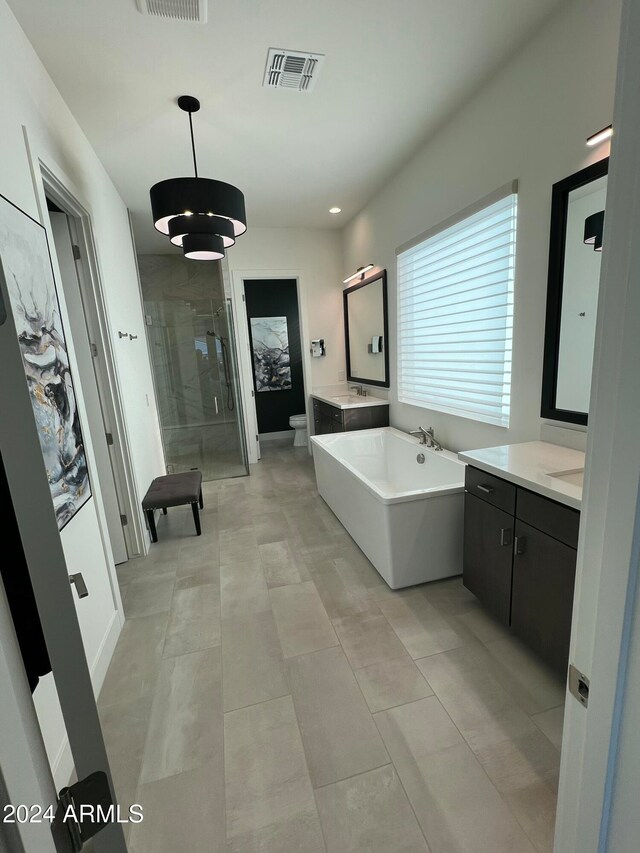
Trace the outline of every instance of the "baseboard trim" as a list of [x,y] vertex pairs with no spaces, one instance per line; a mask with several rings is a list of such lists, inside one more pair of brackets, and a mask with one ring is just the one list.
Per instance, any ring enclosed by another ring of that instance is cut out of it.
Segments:
[[[95,697],[99,695],[121,631],[122,625],[118,611],[114,611],[99,647],[93,663],[90,668],[90,673]],[[65,735],[51,767],[52,773],[57,789],[67,786],[74,770],[74,763],[67,735]]]
[[280,439],[293,438],[294,430],[295,429],[291,428],[286,430],[259,434],[259,441],[265,441],[276,440]]

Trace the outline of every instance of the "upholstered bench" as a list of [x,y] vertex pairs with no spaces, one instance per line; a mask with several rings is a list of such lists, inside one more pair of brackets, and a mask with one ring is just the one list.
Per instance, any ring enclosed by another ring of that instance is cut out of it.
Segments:
[[162,509],[164,514],[167,515],[167,508],[189,504],[191,505],[197,535],[201,536],[201,530],[199,510],[203,508],[202,488],[202,475],[200,471],[189,471],[184,473],[169,474],[155,478],[151,484],[142,502],[142,507],[146,515],[152,542],[158,541],[154,515],[154,510]]

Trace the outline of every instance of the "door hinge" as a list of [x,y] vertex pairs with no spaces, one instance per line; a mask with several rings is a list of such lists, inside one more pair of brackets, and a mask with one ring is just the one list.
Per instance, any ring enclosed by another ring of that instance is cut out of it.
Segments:
[[569,666],[568,681],[569,691],[585,708],[588,707],[590,684],[589,678],[583,674],[572,664]]
[[108,432],[105,435],[107,445],[112,446],[114,443],[114,441],[112,433]]
[[59,853],[79,853],[86,842],[113,821],[115,809],[107,777],[103,771],[97,771],[69,787],[65,787],[60,791],[55,815],[51,824],[51,829],[55,850]]
[[252,388],[251,393],[252,397],[255,397],[255,392]]
[[79,246],[74,244],[72,247],[73,256],[74,260],[80,260],[81,258],[81,253],[80,248]]
[[259,443],[259,436],[257,433],[255,437],[257,443],[258,441]]
[[242,300],[243,302],[247,301],[245,299],[245,295],[243,292],[242,296]]
[[91,353],[93,357],[97,357],[98,355],[98,349],[96,344],[91,342],[90,347]]

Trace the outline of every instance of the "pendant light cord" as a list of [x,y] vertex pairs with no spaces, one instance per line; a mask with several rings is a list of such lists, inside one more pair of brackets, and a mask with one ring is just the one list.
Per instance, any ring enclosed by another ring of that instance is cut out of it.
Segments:
[[193,127],[192,118],[192,112],[190,111],[188,112],[189,120],[190,130],[192,151],[195,175],[196,179],[198,177],[198,173],[196,155]]

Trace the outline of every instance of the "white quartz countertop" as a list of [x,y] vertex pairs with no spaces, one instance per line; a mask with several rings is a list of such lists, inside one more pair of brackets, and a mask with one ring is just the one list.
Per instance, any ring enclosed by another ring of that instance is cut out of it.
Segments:
[[318,389],[312,391],[311,396],[334,407],[341,409],[346,409],[384,405],[388,406],[390,401],[368,394],[365,396],[358,396],[346,390],[336,393],[326,390]]
[[582,486],[585,458],[584,452],[541,441],[530,442],[461,452],[457,457],[462,461],[556,501],[576,509],[581,509],[582,493]]

